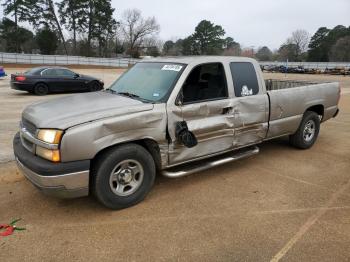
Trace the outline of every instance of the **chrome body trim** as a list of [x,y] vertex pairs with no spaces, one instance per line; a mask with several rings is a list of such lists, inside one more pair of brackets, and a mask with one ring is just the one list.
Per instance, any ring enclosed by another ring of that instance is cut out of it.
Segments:
[[224,164],[231,162],[251,156],[259,153],[259,148],[256,146],[252,147],[254,148],[250,148],[244,151],[236,153],[234,153],[230,156],[226,156],[221,159],[211,160],[207,161],[203,163],[198,163],[198,165],[194,165],[194,168],[192,165],[188,167],[184,167],[176,168],[180,170],[177,170],[173,171],[169,170],[164,170],[162,171],[162,175],[170,178],[176,178],[185,176],[198,172]]

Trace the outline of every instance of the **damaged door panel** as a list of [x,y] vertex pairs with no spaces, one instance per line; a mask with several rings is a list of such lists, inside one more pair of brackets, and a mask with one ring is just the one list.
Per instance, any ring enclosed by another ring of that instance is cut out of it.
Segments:
[[[205,155],[227,150],[232,148],[232,144],[234,132],[233,130],[234,124],[234,117],[231,110],[227,111],[227,108],[231,108],[231,101],[228,99],[222,100],[212,101],[188,105],[173,107],[171,111],[168,111],[169,115],[169,129],[171,138],[174,142],[169,145],[169,163],[173,164],[187,160],[197,158]],[[175,129],[174,125],[180,121],[186,121],[189,130],[196,136],[198,143],[195,147],[188,148],[175,139]]]
[[254,144],[262,142],[266,136],[268,128],[268,99],[267,95],[262,95],[258,94],[258,95],[249,96],[245,97],[238,97],[233,99],[234,121],[234,136],[233,147],[241,147],[248,144]]

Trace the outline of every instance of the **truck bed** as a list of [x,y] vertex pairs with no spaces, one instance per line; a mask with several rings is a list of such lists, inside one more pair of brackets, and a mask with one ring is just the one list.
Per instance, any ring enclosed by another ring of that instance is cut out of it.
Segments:
[[267,136],[267,140],[279,136],[293,134],[297,129],[306,110],[310,110],[310,108],[323,116],[321,121],[324,121],[334,116],[336,112],[340,91],[339,83],[321,83],[304,81],[282,80],[266,79],[265,84],[269,101],[270,114],[269,117],[269,130]]
[[266,79],[265,79],[265,83],[266,89],[267,91],[271,91],[275,90],[292,88],[296,87],[314,85],[319,84],[321,83],[307,81],[303,81],[287,80]]

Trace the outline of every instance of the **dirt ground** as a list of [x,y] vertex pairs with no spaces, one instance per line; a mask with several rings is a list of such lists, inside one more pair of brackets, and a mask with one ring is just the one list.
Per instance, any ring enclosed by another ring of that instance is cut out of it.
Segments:
[[[318,142],[309,150],[297,150],[289,147],[285,138],[260,144],[261,153],[256,156],[183,178],[175,179],[157,177],[155,186],[144,202],[134,207],[120,211],[112,211],[104,208],[91,197],[72,200],[61,200],[44,196],[19,174],[13,161],[11,141],[17,130],[21,112],[27,104],[43,99],[51,99],[62,95],[51,95],[44,98],[30,95],[9,89],[8,80],[0,80],[0,223],[7,223],[16,218],[23,218],[18,224],[27,228],[7,238],[0,238],[0,261],[159,261],[346,261],[350,259],[350,77],[309,75],[288,75],[288,79],[340,81],[343,88],[339,116],[322,124]],[[117,69],[76,69],[81,73],[95,75],[105,80],[107,87],[122,71]],[[266,74],[266,78],[286,78],[281,74]],[[20,70],[7,69],[7,73]]]

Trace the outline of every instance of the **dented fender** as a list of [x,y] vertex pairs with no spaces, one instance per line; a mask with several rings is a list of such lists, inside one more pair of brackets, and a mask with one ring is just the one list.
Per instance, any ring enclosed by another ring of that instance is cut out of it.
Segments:
[[62,139],[61,152],[63,162],[85,159],[92,159],[102,150],[109,147],[123,143],[146,139],[156,141],[160,150],[162,164],[167,165],[167,151],[166,128],[167,120],[165,104],[155,104],[152,110],[148,111],[135,112],[114,117],[111,117],[92,122],[86,123],[67,129]]

